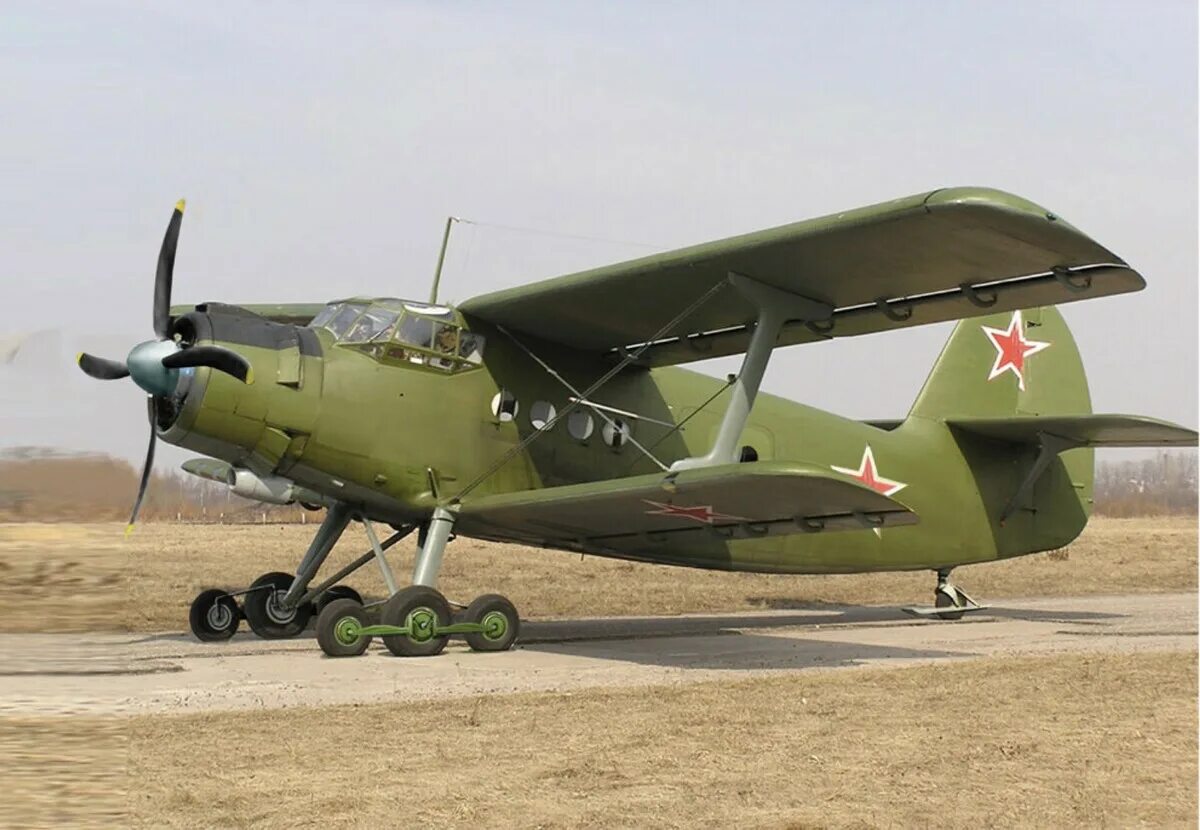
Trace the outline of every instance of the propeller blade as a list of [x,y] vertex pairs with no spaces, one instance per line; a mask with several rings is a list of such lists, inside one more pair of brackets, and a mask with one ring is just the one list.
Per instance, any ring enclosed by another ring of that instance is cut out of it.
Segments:
[[159,255],[154,290],[153,323],[155,332],[160,339],[170,339],[170,306],[172,290],[173,270],[179,233],[186,200],[181,199],[177,202],[166,231]]
[[155,414],[153,397],[148,397],[147,402],[150,427],[150,437],[137,495],[130,518],[124,534],[128,536],[132,531],[144,499],[153,464],[157,439],[155,427]]
[[174,353],[162,359],[162,365],[167,368],[174,369],[189,367],[207,366],[230,375],[248,384],[253,383],[253,374],[249,362],[242,356],[228,349],[217,346],[193,346]]
[[124,362],[105,359],[81,352],[77,356],[77,363],[84,372],[91,377],[102,380],[112,380],[119,379],[129,376],[129,370]]

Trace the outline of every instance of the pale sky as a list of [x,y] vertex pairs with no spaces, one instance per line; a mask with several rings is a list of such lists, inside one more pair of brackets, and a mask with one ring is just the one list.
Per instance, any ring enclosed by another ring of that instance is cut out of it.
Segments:
[[[1018,193],[1059,214],[1128,261],[1148,279],[1147,291],[1065,307],[1088,370],[1096,411],[1134,412],[1197,424],[1197,23],[1195,2],[797,3],[25,3],[8,0],[0,12],[0,336],[50,328],[0,373],[0,447],[36,443],[141,457],[146,430],[141,392],[130,383],[90,381],[71,362],[78,347],[116,358],[151,335],[151,292],[156,254],[174,200],[189,198],[176,267],[175,302],[319,301],[354,294],[426,297],[446,215],[618,241],[592,242],[468,226],[455,229],[442,292],[451,300],[587,267],[946,186],[987,185]],[[950,328],[939,326],[781,350],[763,388],[852,417],[898,417],[907,411]],[[718,375],[737,368],[729,359],[697,366]]]

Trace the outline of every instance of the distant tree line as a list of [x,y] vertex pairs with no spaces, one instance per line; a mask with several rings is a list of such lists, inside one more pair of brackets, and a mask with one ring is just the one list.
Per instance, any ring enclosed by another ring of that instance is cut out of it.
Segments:
[[1102,461],[1097,465],[1095,485],[1095,511],[1104,515],[1117,517],[1171,514],[1197,513],[1198,453],[1194,450],[1161,450],[1154,457],[1127,461]]
[[[17,447],[0,451],[0,521],[81,521],[124,520],[129,516],[141,472],[125,461],[104,455],[67,452],[40,447]],[[1101,461],[1096,469],[1095,513],[1116,517],[1197,513],[1198,458],[1195,450],[1162,451],[1150,458],[1127,461]],[[298,505],[270,506],[233,495],[227,487],[171,468],[154,471],[141,514],[147,520],[240,523],[273,523],[310,522],[320,517]]]

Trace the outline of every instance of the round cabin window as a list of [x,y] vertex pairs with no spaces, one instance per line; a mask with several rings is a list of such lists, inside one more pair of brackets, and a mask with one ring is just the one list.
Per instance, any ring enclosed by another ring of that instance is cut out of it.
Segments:
[[587,440],[592,434],[594,430],[594,420],[590,414],[581,410],[577,410],[570,413],[567,419],[567,426],[569,434],[574,438],[581,441]]
[[531,424],[535,429],[542,430],[546,429],[548,425],[554,418],[556,414],[555,406],[545,401],[537,401],[530,407],[530,420]]
[[514,420],[519,410],[519,405],[514,395],[506,390],[502,389],[493,398],[491,404],[491,409],[494,416],[501,422],[509,422]]
[[741,447],[739,455],[739,462],[743,463],[754,462],[758,461],[759,458],[757,450],[751,445],[745,445]]
[[630,427],[627,422],[620,418],[614,418],[609,421],[606,421],[602,429],[602,435],[605,443],[610,447],[614,449],[620,449],[628,440],[631,432]]

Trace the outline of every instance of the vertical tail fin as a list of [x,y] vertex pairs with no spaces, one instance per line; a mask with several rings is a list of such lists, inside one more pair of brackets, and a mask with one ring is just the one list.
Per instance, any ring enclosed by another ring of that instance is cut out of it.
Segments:
[[973,416],[1046,415],[1075,415],[1091,413],[1090,395],[1078,348],[1060,312],[1055,307],[1042,307],[959,321],[910,411],[910,416],[934,419]]
[[[1015,441],[986,436],[954,426],[976,419],[1027,423],[1051,416],[1079,416],[1091,413],[1090,395],[1078,349],[1060,312],[1049,306],[959,321],[910,412],[910,417],[949,422],[959,449],[972,472],[1000,557],[1059,547],[1074,539],[1085,525],[1090,512],[1094,468],[1091,448],[1070,449],[1058,456],[1055,441],[1045,442],[1043,433],[1034,426]],[[1050,459],[1038,459],[1045,452],[1053,453]]]

